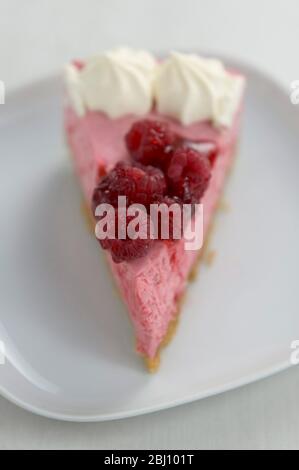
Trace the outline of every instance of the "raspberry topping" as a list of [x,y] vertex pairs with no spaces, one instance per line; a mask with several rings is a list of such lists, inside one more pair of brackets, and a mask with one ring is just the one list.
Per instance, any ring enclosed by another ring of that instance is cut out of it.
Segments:
[[185,142],[184,140],[184,146],[189,147],[197,151],[203,156],[207,157],[210,161],[211,165],[213,165],[215,161],[219,151],[218,147],[214,141],[210,140],[204,140],[196,142],[194,141],[190,141],[186,140]]
[[185,203],[198,203],[206,190],[211,174],[211,165],[208,158],[195,150],[187,147],[180,147],[174,152],[169,165],[167,174],[172,194],[180,198]]
[[172,147],[175,142],[175,136],[170,130],[168,125],[164,122],[148,120],[142,120],[135,123],[125,137],[128,150],[134,160],[143,164],[157,166],[162,168],[168,162],[172,152]]
[[145,167],[140,165],[134,166],[128,163],[118,163],[112,171],[108,175],[103,178],[94,191],[93,198],[93,212],[99,203],[108,203],[116,207],[118,203],[118,196],[127,196],[127,205],[138,203],[147,206],[165,194],[166,188],[166,182],[164,174],[160,169],[149,166]]
[[[134,220],[135,216],[124,215],[116,209],[112,214],[108,214],[108,223],[107,238],[99,239],[99,241],[103,249],[110,251],[112,258],[115,263],[119,263],[125,261],[130,261],[145,256],[149,250],[154,240],[150,238],[150,217],[145,213],[141,213],[137,219],[141,221],[142,227],[137,223],[134,230],[139,236],[133,239],[132,236],[132,232],[128,238],[126,232],[130,230],[129,226],[130,222]],[[119,232],[119,228],[126,237],[122,239]],[[112,238],[112,226],[111,222],[113,222],[113,226],[115,230]],[[112,219],[113,216],[114,221]]]
[[[93,213],[99,204],[104,203],[111,204],[116,210],[111,212],[106,222],[108,229],[99,241],[103,249],[110,251],[113,261],[118,263],[139,258],[147,254],[154,241],[149,230],[159,239],[176,239],[181,238],[183,231],[183,218],[182,204],[192,204],[191,218],[193,216],[196,203],[200,201],[208,185],[211,174],[211,168],[218,154],[219,150],[215,142],[206,140],[197,142],[192,142],[175,135],[166,123],[152,120],[142,120],[135,123],[125,137],[127,147],[131,157],[131,163],[118,163],[106,176],[101,170],[101,181],[96,187],[93,194],[92,205]],[[142,219],[138,220],[137,225],[142,224],[141,232],[137,229],[138,235],[131,237],[130,227],[136,223],[136,216],[122,215],[118,206],[118,196],[126,196],[126,209],[133,204],[141,204],[146,207]],[[155,220],[151,220],[152,211],[151,204],[157,204]],[[103,216],[99,219],[99,223],[103,222]],[[166,209],[175,204],[170,211]]]

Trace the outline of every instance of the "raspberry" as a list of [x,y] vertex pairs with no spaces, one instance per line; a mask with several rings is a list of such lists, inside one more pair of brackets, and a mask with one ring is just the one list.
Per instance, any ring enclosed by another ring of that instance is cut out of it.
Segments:
[[[131,232],[127,233],[128,225],[136,216],[129,216],[126,214],[119,214],[117,208],[113,213],[108,214],[107,238],[99,239],[99,241],[103,249],[110,251],[113,261],[116,263],[135,260],[146,255],[154,241],[150,237],[150,218],[145,212],[138,216],[138,220],[142,221],[142,229],[138,223],[136,229],[137,234],[138,236],[138,230],[140,236],[133,239]],[[118,238],[118,225],[120,221],[125,238]],[[112,221],[113,223],[113,227],[111,227]],[[115,226],[115,232],[113,229]]]
[[172,147],[175,142],[175,136],[170,130],[168,125],[164,122],[148,120],[142,120],[134,123],[132,127],[125,137],[128,150],[134,160],[143,164],[157,166],[163,168],[170,158],[172,153]]
[[213,165],[218,155],[219,151],[217,144],[213,141],[212,140],[192,141],[185,140],[184,142],[184,146],[191,148],[197,151],[203,156],[207,157],[210,161],[211,165]]
[[115,263],[120,263],[126,261],[132,261],[139,258],[144,257],[148,252],[152,244],[153,240],[145,240],[141,239],[131,240],[120,240],[117,239],[113,240],[109,240],[108,243],[104,249],[108,248],[111,254],[112,258]]
[[118,203],[118,196],[127,196],[127,205],[138,203],[147,206],[165,194],[166,188],[166,182],[165,177],[161,170],[150,166],[146,167],[140,166],[133,166],[127,163],[118,163],[110,173],[102,179],[95,189],[93,194],[92,207],[94,212],[96,207],[101,203],[108,203],[116,207]]
[[167,186],[166,179],[164,173],[158,168],[149,165],[149,166],[138,165],[137,168],[144,172],[144,174],[140,180],[136,182],[136,193],[133,198],[135,203],[143,204],[148,207],[152,203],[159,199],[165,194]]
[[211,165],[209,159],[192,148],[179,147],[174,153],[170,162],[167,174],[172,194],[180,198],[185,203],[198,203],[202,197],[208,185],[211,174]]

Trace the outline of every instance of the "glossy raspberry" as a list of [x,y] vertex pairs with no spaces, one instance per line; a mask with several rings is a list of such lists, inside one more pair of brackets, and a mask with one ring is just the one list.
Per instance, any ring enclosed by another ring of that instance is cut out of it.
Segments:
[[160,121],[146,120],[135,122],[126,136],[126,144],[130,154],[134,160],[143,164],[157,166],[163,168],[170,158],[172,153],[172,147],[176,139],[166,123]]
[[[137,220],[141,220],[142,228],[138,222],[135,226],[135,232],[130,232],[128,225],[134,220],[135,216],[125,214],[123,215],[116,209],[113,214],[110,214],[108,218],[108,223],[107,238],[103,239],[98,239],[103,249],[110,251],[113,261],[116,263],[127,261],[131,261],[145,256],[149,250],[154,240],[150,236],[150,217],[145,213],[141,213]],[[120,238],[118,230],[120,224],[125,238]],[[134,239],[132,237],[136,231],[138,236]],[[113,228],[111,227],[111,223],[113,223]]]
[[199,203],[208,185],[211,174],[211,165],[209,159],[192,148],[184,147],[180,147],[174,152],[169,165],[167,174],[172,194],[180,198],[185,203]]
[[203,156],[207,157],[212,165],[213,165],[218,155],[219,151],[217,144],[212,140],[190,141],[186,140],[182,143],[185,147],[189,147],[197,151]]
[[152,203],[160,198],[166,193],[167,185],[165,176],[163,172],[158,168],[151,166],[137,165],[144,173],[143,177],[138,181],[136,181],[136,193],[134,197],[134,201],[144,205],[148,207]]
[[108,203],[116,207],[118,203],[118,196],[127,196],[127,205],[138,203],[147,206],[152,202],[164,195],[166,190],[166,182],[164,174],[160,169],[149,166],[145,167],[140,165],[136,166],[128,163],[118,163],[112,171],[108,175],[103,178],[94,190],[92,204],[93,212],[100,203]]

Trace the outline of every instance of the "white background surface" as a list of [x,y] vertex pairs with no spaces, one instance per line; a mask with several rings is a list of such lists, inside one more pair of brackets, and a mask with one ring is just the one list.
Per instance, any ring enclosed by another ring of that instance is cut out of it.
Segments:
[[[117,0],[26,0],[0,0],[0,79],[5,81],[8,90],[55,71],[66,61],[73,57],[90,55],[108,47],[125,44],[159,50],[174,48],[207,50],[229,54],[254,63],[275,76],[288,88],[291,81],[299,78],[299,70],[297,57],[299,4],[297,0],[252,0],[247,2],[238,0],[180,0]],[[93,424],[74,424],[54,422],[31,415],[0,399],[0,448],[191,448],[299,448],[299,366],[269,379],[223,395],[160,413],[116,422]],[[299,336],[299,332],[294,332],[294,338]]]

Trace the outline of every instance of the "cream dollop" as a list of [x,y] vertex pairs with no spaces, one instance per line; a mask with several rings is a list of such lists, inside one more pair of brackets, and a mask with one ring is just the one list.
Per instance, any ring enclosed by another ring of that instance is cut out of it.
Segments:
[[85,114],[86,108],[83,98],[83,94],[82,89],[79,70],[72,64],[67,64],[64,68],[64,79],[66,86],[67,91],[67,95],[69,102],[74,110],[78,116],[82,116]]
[[65,81],[70,103],[79,116],[83,116],[87,110],[104,112],[111,118],[117,118],[127,114],[144,115],[151,111],[155,103],[158,112],[175,118],[185,125],[191,124],[196,121],[211,120],[215,126],[230,126],[233,121],[234,115],[239,105],[244,86],[244,77],[228,72],[220,61],[213,59],[207,59],[193,54],[171,53],[170,57],[163,62],[158,63],[152,55],[145,51],[126,48],[119,48],[102,54],[87,61],[82,69],[78,69],[75,65],[70,64],[65,67]]
[[154,91],[158,112],[175,118],[185,125],[198,121],[210,119],[217,126],[231,126],[234,115],[239,105],[244,85],[244,80],[242,76],[232,74],[226,71],[223,65],[220,61],[213,59],[206,59],[193,54],[185,54],[174,52],[159,67],[155,80]]
[[145,114],[151,110],[153,102],[153,86],[154,74],[157,63],[155,59],[148,52],[140,50],[134,50],[126,48],[119,48],[105,53],[88,61],[80,73],[80,80],[83,100],[89,110],[105,112],[110,118],[116,118],[129,113],[140,115]]

